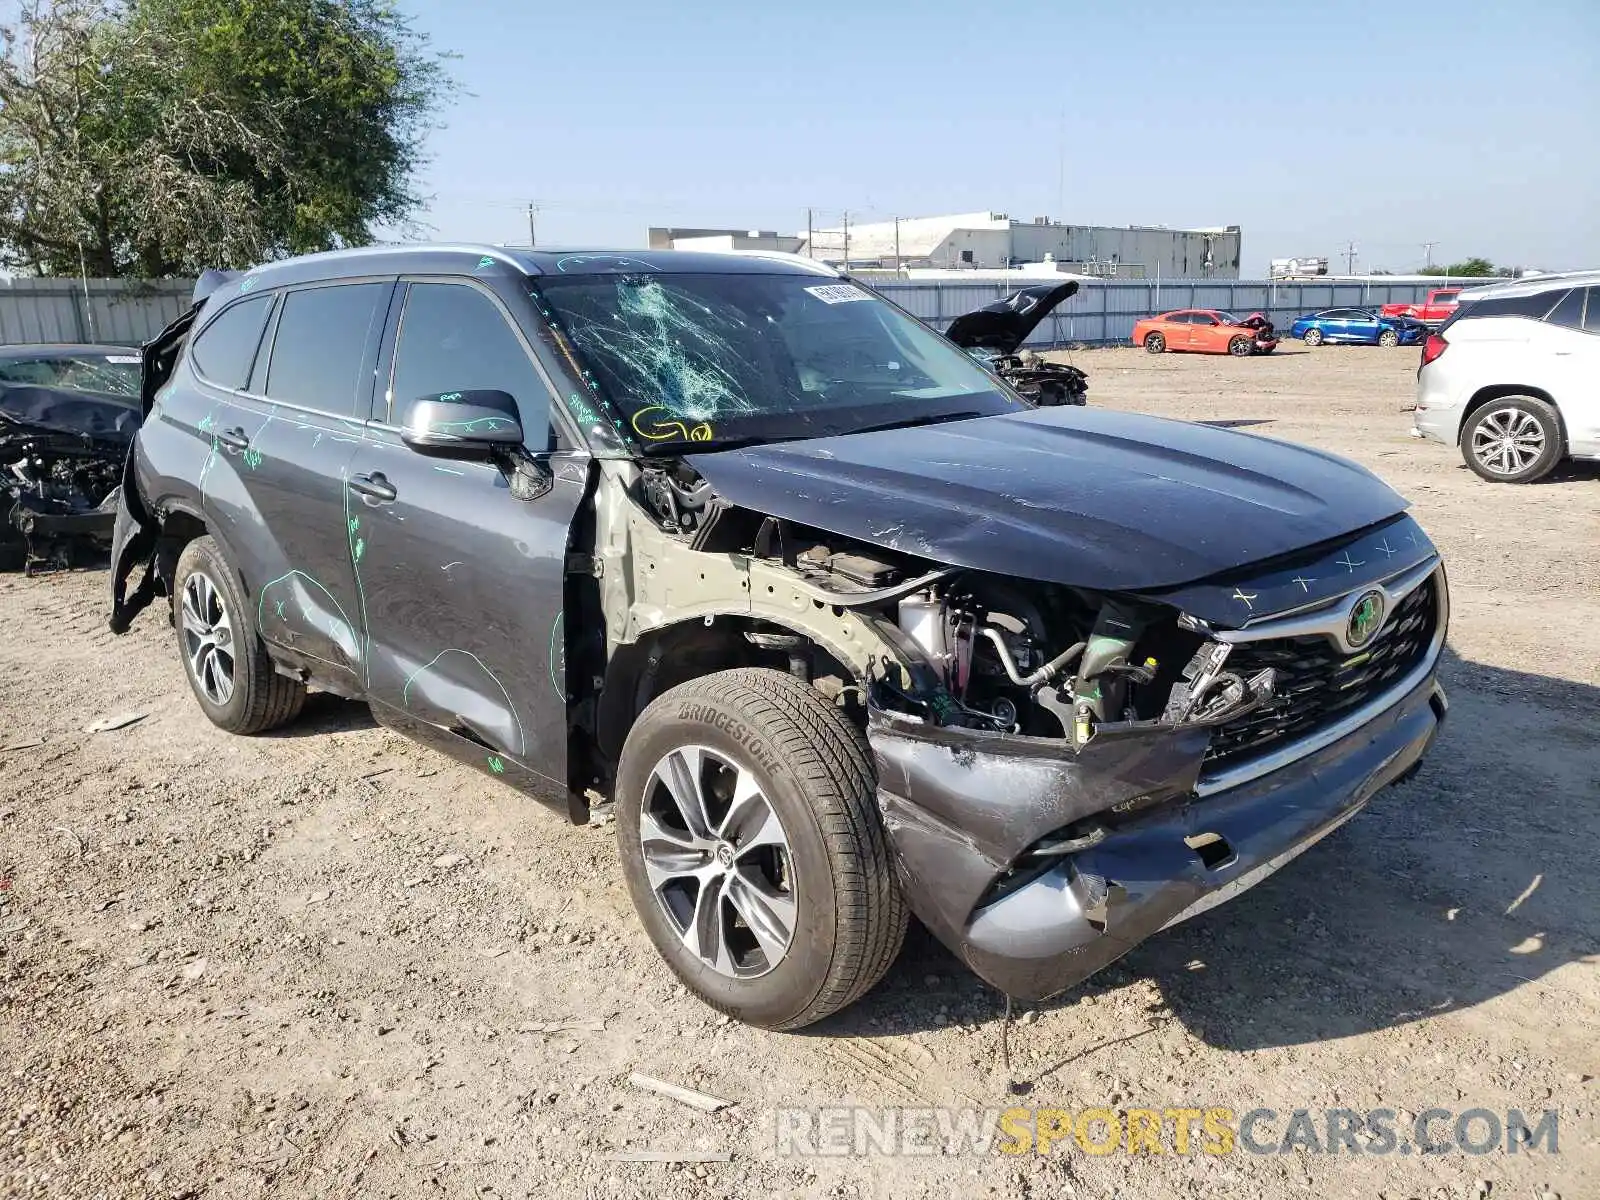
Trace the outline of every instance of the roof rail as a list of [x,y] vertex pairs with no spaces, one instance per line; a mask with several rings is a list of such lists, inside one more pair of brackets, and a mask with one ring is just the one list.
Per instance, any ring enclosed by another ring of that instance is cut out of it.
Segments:
[[768,260],[806,268],[814,273],[837,278],[841,276],[841,272],[825,263],[799,254],[774,250],[750,249],[719,250],[713,249],[705,252],[716,253],[728,253],[740,256]]

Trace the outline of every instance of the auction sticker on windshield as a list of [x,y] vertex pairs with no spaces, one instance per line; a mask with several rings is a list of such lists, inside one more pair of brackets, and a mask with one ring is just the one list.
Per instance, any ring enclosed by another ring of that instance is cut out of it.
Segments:
[[809,287],[803,289],[809,294],[829,304],[836,304],[869,299],[869,293],[851,284],[834,284]]

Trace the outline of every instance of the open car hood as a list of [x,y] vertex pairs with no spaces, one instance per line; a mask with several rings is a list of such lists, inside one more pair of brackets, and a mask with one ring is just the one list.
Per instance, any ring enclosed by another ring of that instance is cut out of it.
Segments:
[[133,400],[113,395],[37,386],[0,384],[0,432],[12,424],[47,433],[72,435],[126,447],[141,423],[141,410]]
[[1015,354],[1039,323],[1058,305],[1079,290],[1078,280],[1041,284],[1024,288],[990,304],[956,318],[945,332],[948,338],[964,348],[989,350],[999,354]]
[[1104,410],[1061,406],[969,420],[692,455],[687,460],[722,497],[745,508],[943,564],[1102,590],[1147,591],[1173,587],[1335,539],[1403,512],[1407,502],[1362,466],[1309,448],[1197,424]]

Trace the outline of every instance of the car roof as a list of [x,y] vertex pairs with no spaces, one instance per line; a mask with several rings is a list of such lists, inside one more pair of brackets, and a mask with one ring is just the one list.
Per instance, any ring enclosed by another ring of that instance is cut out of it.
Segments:
[[839,279],[837,270],[800,256],[768,252],[713,252],[574,248],[568,249],[533,249],[481,244],[416,244],[400,246],[377,246],[313,254],[261,265],[243,274],[241,289],[270,288],[329,280],[399,274],[467,274],[507,271],[529,277],[592,274],[683,273],[728,274],[812,274]]
[[1581,271],[1546,274],[1471,288],[1461,291],[1461,301],[1466,302],[1489,298],[1512,297],[1536,295],[1542,292],[1585,286],[1600,286],[1600,270]]
[[131,355],[136,356],[140,354],[139,348],[119,345],[67,343],[40,343],[30,344],[0,345],[0,361],[11,362],[51,358],[98,357]]

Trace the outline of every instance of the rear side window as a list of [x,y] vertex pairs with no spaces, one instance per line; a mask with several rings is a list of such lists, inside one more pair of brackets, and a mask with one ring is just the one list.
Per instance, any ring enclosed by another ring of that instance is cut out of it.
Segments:
[[390,401],[390,422],[404,425],[411,405],[419,399],[455,392],[491,390],[509,393],[516,401],[522,424],[532,442],[548,426],[550,394],[523,344],[499,308],[487,295],[465,284],[412,283],[401,320],[395,352]]
[[339,416],[355,415],[361,372],[371,333],[384,316],[391,285],[387,283],[364,283],[320,287],[286,294],[275,334],[265,393],[272,399]]
[[1555,325],[1578,330],[1583,328],[1585,289],[1577,288],[1568,291],[1554,307],[1545,319],[1550,323]]
[[272,296],[264,295],[234,304],[205,326],[194,343],[192,357],[199,374],[209,382],[235,390],[245,388],[273,300]]
[[1543,318],[1550,310],[1557,297],[1551,291],[1531,295],[1489,298],[1467,303],[1468,315],[1474,317],[1520,317],[1537,320]]
[[1587,291],[1587,297],[1586,314],[1583,328],[1589,333],[1600,333],[1600,287],[1589,287]]

